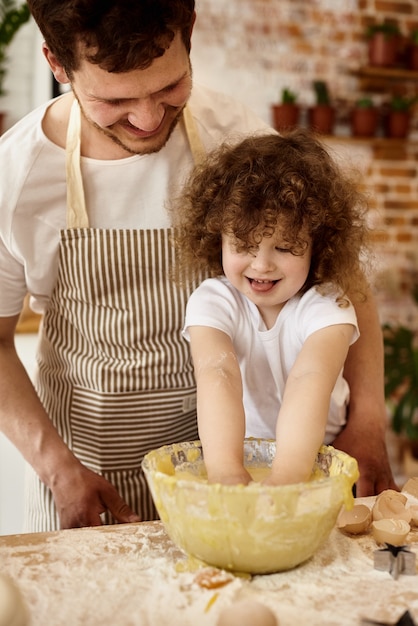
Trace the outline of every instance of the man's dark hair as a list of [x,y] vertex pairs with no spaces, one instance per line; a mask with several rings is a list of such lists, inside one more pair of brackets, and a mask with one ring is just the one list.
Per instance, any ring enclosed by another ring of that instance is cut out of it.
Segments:
[[117,73],[148,68],[156,58],[161,57],[174,39],[176,32],[180,32],[186,49],[190,52],[190,39],[194,16],[195,0],[27,0],[30,10],[42,33],[47,45],[69,76],[78,69],[80,62],[83,58],[107,71]]

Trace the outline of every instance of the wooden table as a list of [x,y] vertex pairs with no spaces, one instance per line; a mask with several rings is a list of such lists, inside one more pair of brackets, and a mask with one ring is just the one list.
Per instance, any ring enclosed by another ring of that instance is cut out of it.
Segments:
[[[250,578],[241,577],[215,570],[186,557],[169,539],[160,521],[147,523],[61,531],[52,533],[26,534],[0,537],[0,572],[9,574],[19,586],[30,612],[32,626],[215,626],[221,611],[235,601],[246,598],[256,599],[268,606],[276,613],[280,626],[350,626],[360,624],[362,617],[395,623],[407,608],[418,626],[418,576],[401,574],[396,581],[389,572],[374,570],[374,552],[377,546],[371,536],[349,537],[334,528],[329,539],[310,561],[291,571]],[[409,549],[418,554],[418,529],[409,534]]]

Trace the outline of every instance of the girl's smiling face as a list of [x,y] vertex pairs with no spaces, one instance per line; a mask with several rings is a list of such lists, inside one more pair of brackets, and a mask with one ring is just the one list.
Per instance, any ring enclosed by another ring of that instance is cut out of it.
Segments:
[[276,233],[272,236],[263,236],[259,244],[249,249],[241,249],[240,242],[231,234],[222,234],[222,261],[224,273],[232,285],[253,302],[258,308],[268,328],[272,327],[279,313],[287,301],[298,293],[304,285],[309,274],[311,259],[311,241],[306,237],[307,244],[305,250],[294,254],[289,243],[284,241],[280,234]]

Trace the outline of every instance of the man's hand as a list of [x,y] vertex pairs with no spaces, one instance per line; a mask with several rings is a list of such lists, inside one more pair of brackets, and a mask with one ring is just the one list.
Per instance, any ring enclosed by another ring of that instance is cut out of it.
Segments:
[[384,368],[383,337],[376,303],[371,291],[364,302],[355,302],[355,306],[360,330],[360,337],[350,348],[344,369],[344,375],[350,387],[350,398],[348,420],[344,429],[332,444],[357,459],[360,473],[360,477],[356,485],[356,497],[375,495],[386,489],[398,489],[394,482],[386,446],[387,419],[384,392]]
[[345,428],[337,437],[334,441],[332,445],[337,448],[356,458],[359,468],[360,476],[356,484],[356,497],[362,497],[376,495],[386,489],[390,489],[399,490],[394,481],[389,461],[385,439],[385,433],[380,430],[376,429],[376,422],[371,426],[364,422],[361,427],[358,420],[356,424],[356,428],[350,427],[350,418]]
[[131,510],[121,497],[113,485],[104,478],[79,463],[75,468],[70,471],[62,472],[51,488],[59,516],[61,529],[91,526],[97,526],[103,524],[100,515],[108,510],[119,523],[141,522],[141,518]]

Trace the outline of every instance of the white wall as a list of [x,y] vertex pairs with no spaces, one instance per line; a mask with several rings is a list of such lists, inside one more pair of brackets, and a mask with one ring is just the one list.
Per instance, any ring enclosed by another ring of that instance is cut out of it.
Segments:
[[[5,111],[7,116],[5,125],[7,129],[31,110],[46,100],[51,96],[51,73],[41,51],[42,37],[33,20],[24,25],[16,35],[9,49],[9,69],[5,85],[7,93],[0,101],[0,109]],[[25,464],[20,454],[12,444],[0,432],[0,535],[20,533],[23,527],[23,510],[24,472]],[[30,334],[21,334],[16,336],[16,343],[18,352],[30,375],[32,374],[35,358],[36,335]]]
[[9,128],[22,117],[34,108],[51,97],[52,87],[52,77],[51,72],[41,51],[42,37],[34,21],[32,19],[20,29],[13,40],[8,53],[8,71],[5,84],[6,95],[0,98],[0,109],[6,112],[5,129]]
[[[21,533],[23,526],[23,506],[24,484],[24,473],[25,463],[20,454],[12,444],[0,433],[0,535]],[[17,334],[15,340],[18,353],[30,376],[33,374],[35,363],[35,353],[37,338],[37,334]]]

